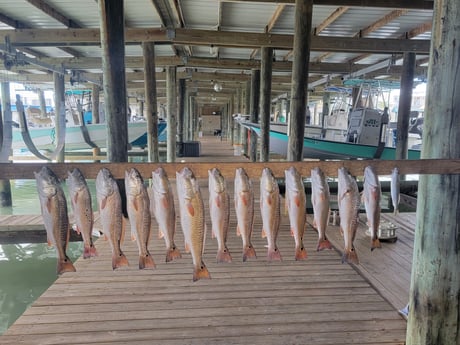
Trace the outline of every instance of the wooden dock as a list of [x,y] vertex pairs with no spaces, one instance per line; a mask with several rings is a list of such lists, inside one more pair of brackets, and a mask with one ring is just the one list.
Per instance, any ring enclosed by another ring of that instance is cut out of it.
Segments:
[[[343,247],[337,226],[329,226],[328,234],[337,249],[315,252],[317,235],[309,224],[304,241],[308,254],[308,260],[294,261],[294,241],[290,234],[287,216],[283,214],[278,244],[284,261],[268,263],[266,259],[266,240],[261,238],[261,222],[256,193],[256,214],[253,243],[259,258],[243,263],[241,254],[242,242],[236,235],[236,218],[232,208],[228,246],[234,261],[229,264],[217,264],[215,258],[217,246],[216,240],[211,238],[209,213],[205,213],[208,229],[204,259],[213,279],[192,282],[191,255],[183,252],[183,239],[178,216],[176,242],[183,254],[182,259],[165,264],[164,241],[157,238],[157,225],[149,247],[157,265],[155,270],[138,270],[137,245],[129,240],[122,245],[130,263],[130,268],[112,271],[109,244],[101,239],[96,244],[100,257],[76,261],[77,272],[64,274],[20,317],[0,339],[0,344],[275,344],[405,344],[406,323],[397,313],[397,309],[405,305],[408,295],[413,234],[410,229],[414,216],[403,214],[393,221],[402,223],[396,244],[384,243],[382,249],[370,252],[362,223],[355,243],[361,263],[358,267],[341,263],[341,251]],[[207,181],[200,180],[206,208],[208,204]]]

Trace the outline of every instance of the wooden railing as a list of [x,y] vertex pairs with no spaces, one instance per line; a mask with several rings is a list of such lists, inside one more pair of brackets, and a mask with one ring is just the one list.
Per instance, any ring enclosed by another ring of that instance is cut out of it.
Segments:
[[94,179],[101,168],[106,167],[111,171],[115,178],[124,178],[125,171],[133,167],[137,168],[144,178],[150,178],[152,171],[161,166],[165,169],[170,179],[175,179],[175,173],[179,171],[186,166],[192,170],[197,178],[207,178],[209,169],[217,167],[226,178],[233,179],[235,174],[235,170],[240,167],[244,168],[251,178],[259,178],[263,168],[268,167],[272,170],[275,176],[280,178],[284,177],[284,171],[293,165],[303,177],[308,177],[312,168],[320,167],[328,177],[333,177],[337,176],[338,167],[346,167],[353,176],[362,176],[366,166],[373,166],[378,175],[390,175],[393,168],[398,167],[400,174],[460,174],[460,159],[421,159],[419,160],[359,160],[325,161],[281,162],[237,162],[233,163],[223,162],[153,163],[24,163],[0,163],[0,179],[34,179],[34,172],[38,172],[42,166],[47,165],[62,179],[67,178],[67,172],[75,168],[79,168],[87,179]]

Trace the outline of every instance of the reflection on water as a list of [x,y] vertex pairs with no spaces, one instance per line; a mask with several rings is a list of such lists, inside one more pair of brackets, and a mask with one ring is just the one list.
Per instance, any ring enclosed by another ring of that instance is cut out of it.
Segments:
[[[57,279],[56,270],[57,260],[55,248],[44,244],[16,244],[0,245],[0,335]],[[23,215],[40,214],[40,207],[35,180],[11,180],[11,187],[13,203],[12,207],[0,207],[0,215]],[[83,244],[79,242],[69,244],[67,253],[73,262],[82,254]],[[93,199],[93,207],[96,207],[94,181],[88,181]],[[64,191],[67,196],[67,187],[63,184]]]
[[[46,244],[10,244],[6,245],[0,245],[0,335],[4,332],[57,278],[56,269],[57,259],[55,249],[50,247]],[[83,246],[81,242],[70,243],[67,253],[73,262],[82,254]]]

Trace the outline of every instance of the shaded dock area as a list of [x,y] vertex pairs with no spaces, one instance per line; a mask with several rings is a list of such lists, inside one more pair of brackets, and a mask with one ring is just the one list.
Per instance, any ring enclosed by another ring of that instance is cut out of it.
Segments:
[[[288,217],[282,212],[281,226],[278,244],[283,262],[266,262],[266,239],[261,238],[261,222],[258,199],[258,181],[254,181],[256,189],[255,222],[253,236],[253,244],[257,253],[257,259],[242,263],[242,239],[236,236],[236,217],[232,206],[227,244],[234,261],[228,264],[216,264],[217,240],[211,237],[207,180],[200,180],[202,195],[205,200],[207,231],[204,260],[213,279],[192,282],[192,255],[185,253],[176,199],[177,221],[176,242],[182,253],[182,258],[170,263],[165,262],[164,241],[157,236],[158,229],[155,223],[149,248],[157,265],[155,270],[138,270],[138,247],[128,239],[121,245],[130,263],[129,268],[112,271],[110,249],[107,241],[100,239],[95,243],[100,257],[85,260],[81,258],[75,264],[78,272],[64,274],[18,319],[0,339],[1,344],[249,344],[405,344],[406,323],[397,313],[398,304],[408,297],[411,252],[413,236],[410,231],[401,230],[396,243],[384,243],[383,249],[370,252],[365,224],[360,224],[356,245],[361,264],[357,267],[341,263],[341,250],[343,246],[337,226],[329,225],[328,234],[336,249],[316,252],[317,233],[311,228],[311,214],[304,240],[308,256],[306,261],[294,261],[294,240],[290,234]],[[227,143],[212,138],[202,142],[202,156],[191,160],[207,159],[206,151],[215,152],[211,160],[237,161],[245,158],[233,156],[233,148]],[[401,221],[408,229],[414,215],[401,214],[395,221]],[[399,257],[405,257],[404,270],[392,262],[399,262]],[[228,186],[233,198],[233,184],[229,181]],[[400,284],[395,285],[394,280],[400,280]]]

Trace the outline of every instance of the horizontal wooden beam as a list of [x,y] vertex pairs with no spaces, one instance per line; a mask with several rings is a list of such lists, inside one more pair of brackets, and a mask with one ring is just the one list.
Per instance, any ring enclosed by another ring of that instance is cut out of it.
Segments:
[[95,179],[100,169],[104,167],[109,169],[115,178],[124,178],[125,171],[135,166],[144,178],[149,179],[153,171],[160,166],[164,168],[171,179],[175,177],[176,172],[187,166],[193,171],[197,178],[208,179],[208,170],[218,166],[223,175],[233,180],[236,169],[241,167],[245,169],[251,178],[259,178],[264,167],[270,167],[277,178],[284,178],[284,171],[291,166],[295,167],[303,177],[309,177],[313,167],[320,167],[328,177],[336,177],[338,168],[345,167],[355,176],[363,176],[365,166],[373,166],[378,175],[391,175],[393,167],[398,167],[400,174],[460,174],[460,159],[421,159],[419,160],[360,160],[326,161],[282,162],[262,162],[258,163],[246,162],[237,162],[233,163],[217,161],[213,163],[205,162],[170,163],[0,163],[0,179],[34,179],[34,172],[37,172],[45,165],[54,171],[60,179],[67,178],[67,172],[75,168],[79,168],[87,179]]
[[[258,48],[266,46],[281,49],[292,49],[293,35],[262,33],[236,32],[192,29],[181,29],[169,30],[150,28],[139,29],[127,28],[125,35],[125,43],[135,43],[139,44],[145,41],[152,41],[158,43],[196,45],[211,45],[229,47]],[[421,54],[429,54],[430,40],[390,39],[359,38],[321,36],[312,36],[311,51],[356,52],[388,53],[407,52],[415,52]],[[10,40],[13,45],[19,47],[28,46],[32,47],[45,46],[100,45],[99,29],[22,29],[20,30],[0,30],[0,41]]]
[[[429,0],[314,0],[313,3],[315,5],[334,6],[344,6],[367,7],[391,8],[412,9],[418,9],[429,10],[433,9],[433,2],[435,1]],[[223,0],[226,2],[245,2],[287,4],[295,5],[295,0]]]

